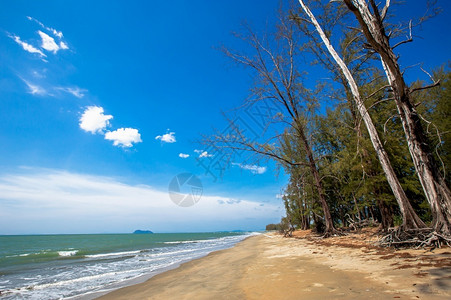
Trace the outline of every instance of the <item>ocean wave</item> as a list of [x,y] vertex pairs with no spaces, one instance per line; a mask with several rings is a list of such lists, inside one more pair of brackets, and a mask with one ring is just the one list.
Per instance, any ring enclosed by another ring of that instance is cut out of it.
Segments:
[[86,258],[110,258],[114,256],[115,257],[135,255],[136,254],[142,253],[142,250],[138,250],[134,251],[127,251],[121,252],[103,253],[99,254],[85,255]]
[[212,240],[189,240],[187,241],[175,241],[163,242],[163,244],[183,244],[198,243],[210,241]]
[[165,244],[182,244],[201,243],[213,243],[225,241],[232,241],[238,239],[242,239],[243,236],[248,236],[261,234],[262,233],[254,232],[250,232],[252,233],[247,233],[242,235],[230,236],[223,237],[211,239],[195,240],[172,241],[164,242],[162,243]]
[[39,253],[23,253],[25,254],[9,255],[4,257],[7,258],[21,257],[25,257],[27,256],[41,254]]
[[[116,285],[123,281],[129,280],[161,270],[166,267],[203,256],[213,251],[226,248],[251,235],[256,235],[261,233],[246,233],[237,235],[216,237],[210,239],[206,236],[176,236],[177,241],[171,241],[169,237],[162,241],[157,241],[132,249],[113,247],[99,250],[97,242],[93,240],[92,247],[80,247],[72,248],[61,246],[34,252],[38,249],[21,250],[15,253],[17,257],[6,259],[7,264],[16,265],[20,268],[23,263],[30,263],[31,268],[21,275],[10,274],[11,282],[0,282],[2,293],[0,299],[14,299],[18,298],[29,299],[58,299],[92,293],[112,284]],[[41,264],[38,269],[33,264],[37,262]],[[37,278],[37,272],[44,277]],[[49,266],[42,271],[41,266]],[[51,260],[59,262],[54,265]]]
[[145,256],[152,257],[169,256],[171,256],[177,254],[193,252],[196,252],[200,250],[198,249],[184,249],[180,250],[174,251],[163,252],[152,254],[147,255]]
[[59,256],[66,257],[71,256],[75,256],[78,252],[78,250],[71,250],[67,251],[58,251]]
[[22,296],[34,291],[47,291],[51,293],[52,291],[66,291],[69,293],[69,287],[78,286],[81,290],[86,289],[98,288],[103,286],[106,284],[113,282],[109,281],[113,278],[118,281],[132,280],[157,269],[161,269],[170,265],[173,263],[162,264],[162,265],[146,267],[140,269],[116,271],[112,271],[99,274],[85,276],[53,282],[34,284],[18,288],[2,290],[2,295],[18,294]]
[[77,256],[79,250],[42,250],[44,251],[30,253],[26,253],[13,255],[5,256],[5,258],[11,258],[31,260],[42,259],[54,259],[59,257],[64,258]]

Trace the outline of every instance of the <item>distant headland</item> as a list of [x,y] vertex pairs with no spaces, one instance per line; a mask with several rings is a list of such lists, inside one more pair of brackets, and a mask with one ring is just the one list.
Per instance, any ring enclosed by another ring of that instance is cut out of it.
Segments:
[[153,234],[153,232],[149,230],[136,230],[132,233],[135,234]]

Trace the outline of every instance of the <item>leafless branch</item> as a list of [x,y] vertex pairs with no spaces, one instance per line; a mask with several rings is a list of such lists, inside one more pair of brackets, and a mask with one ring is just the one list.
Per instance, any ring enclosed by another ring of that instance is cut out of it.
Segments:
[[362,29],[360,28],[349,26],[347,26],[347,28],[355,31],[362,32]]
[[392,97],[390,98],[388,98],[382,99],[378,101],[377,101],[374,103],[369,107],[368,106],[368,110],[372,108],[381,103],[393,100],[394,98]]
[[420,114],[417,115],[422,119],[422,120],[428,124],[427,127],[427,131],[429,134],[429,128],[431,124],[434,128],[436,132],[436,136],[437,136],[439,142],[437,144],[435,148],[435,152],[441,163],[443,171],[443,178],[446,178],[446,168],[441,156],[438,151],[438,148],[442,145],[442,141],[440,132],[438,128],[433,122],[429,121]]
[[370,98],[379,92],[385,89],[386,88],[391,88],[391,85],[385,85],[383,86],[374,92],[372,93],[368,96],[365,98],[368,99]]
[[403,44],[408,43],[413,41],[412,34],[412,21],[410,21],[409,24],[409,35],[408,39],[402,41],[396,44],[391,48],[394,49],[399,46]]
[[421,70],[428,75],[432,82],[436,82],[433,78],[430,73],[429,73],[421,67],[420,68]]
[[387,14],[387,12],[389,8],[390,4],[390,0],[386,0],[386,3],[381,13],[381,17],[383,21],[384,20]]
[[410,93],[413,93],[418,91],[432,88],[440,85],[440,80],[438,80],[432,84],[425,86],[420,87],[412,89],[411,91],[410,89]]
[[386,132],[386,126],[389,121],[398,116],[398,114],[396,114],[391,116],[384,122],[383,131],[385,135]]

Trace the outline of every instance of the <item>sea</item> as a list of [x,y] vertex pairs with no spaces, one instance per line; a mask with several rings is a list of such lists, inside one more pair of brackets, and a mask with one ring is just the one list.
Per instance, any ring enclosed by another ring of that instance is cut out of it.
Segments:
[[91,299],[112,290],[125,286],[142,282],[154,275],[175,267],[184,262],[204,256],[213,251],[229,248],[248,237],[259,233],[245,232],[216,232],[212,233],[165,233],[143,234],[91,234],[69,235],[34,235],[0,236],[0,300],[13,299]]

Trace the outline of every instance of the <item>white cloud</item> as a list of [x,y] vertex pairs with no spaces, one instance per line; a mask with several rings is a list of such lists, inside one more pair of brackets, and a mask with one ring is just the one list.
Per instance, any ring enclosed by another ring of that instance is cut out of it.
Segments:
[[191,155],[188,154],[180,153],[179,156],[181,158],[187,158]]
[[58,87],[57,90],[61,90],[71,94],[76,97],[79,98],[83,98],[85,94],[84,93],[88,91],[86,89],[82,89],[78,87]]
[[[263,207],[257,202],[214,195],[204,195],[194,206],[187,208],[177,206],[171,201],[165,188],[160,190],[150,186],[127,184],[111,177],[78,174],[65,171],[26,168],[14,173],[0,173],[0,191],[0,234],[59,233],[129,232],[145,226],[154,231],[208,231],[239,229],[254,229],[263,228],[267,223],[277,222],[283,214],[283,209],[273,204],[267,204]],[[221,205],[220,201],[230,205]]]
[[[238,199],[228,199],[226,200],[222,199],[218,199],[217,202],[222,205],[223,204],[230,204],[228,205],[238,204],[242,201]],[[261,203],[260,206],[262,206]]]
[[199,154],[199,158],[212,157],[213,157],[213,155],[208,153],[207,151],[199,150],[195,149],[197,150],[194,150],[194,152]]
[[170,132],[162,135],[159,135],[155,137],[156,140],[160,140],[161,142],[170,143],[176,143],[175,132]]
[[37,95],[42,96],[49,94],[48,93],[45,89],[38,85],[31,83],[28,81],[21,78],[27,86],[29,89],[29,93],[33,95]]
[[45,49],[45,50],[53,52],[55,54],[60,50],[65,50],[69,49],[68,44],[63,41],[62,40],[63,36],[62,32],[50,27],[46,26],[41,22],[33,17],[27,16],[27,18],[31,21],[33,21],[48,32],[52,34],[53,36],[57,38],[58,42],[52,37],[42,31],[38,30],[38,34],[40,35],[42,41],[41,46],[41,48]]
[[67,44],[62,41],[61,41],[59,45],[60,49],[66,50],[70,48],[68,47]]
[[206,151],[202,152],[199,156],[199,158],[209,157],[213,157],[213,155],[208,153],[209,152]]
[[[103,107],[93,106],[88,106],[85,110],[80,118],[80,123],[79,121],[80,128],[88,132],[94,133],[104,133],[105,129],[110,125],[109,120],[114,117],[111,115],[105,115]],[[137,143],[142,142],[140,134],[137,129],[131,128],[120,128],[113,131],[107,131],[104,135],[104,139],[113,141],[114,146],[128,147],[132,147],[133,143]]]
[[133,143],[137,143],[142,142],[140,133],[139,133],[137,129],[131,128],[120,128],[114,131],[110,131],[105,134],[105,139],[108,140],[112,140],[114,146],[133,147]]
[[255,165],[249,165],[236,163],[232,163],[232,165],[234,165],[238,166],[242,169],[251,171],[254,174],[262,174],[266,172],[267,170],[267,168],[266,167],[262,167]]
[[[40,36],[42,40],[42,42],[41,47],[46,50],[49,51],[53,52],[55,54],[62,48],[57,44],[56,43],[54,39],[45,33],[41,31],[37,31]],[[64,45],[67,47],[65,44]]]
[[33,70],[32,69],[31,74],[34,78],[41,79],[46,78],[46,74],[45,74],[47,71],[47,69],[43,69],[41,70]]
[[13,39],[17,44],[21,45],[24,50],[30,53],[36,53],[40,55],[42,57],[46,57],[46,55],[40,50],[29,44],[25,42],[21,41],[20,37],[15,35],[9,35],[9,37]]
[[32,17],[28,16],[27,15],[28,20],[33,21],[40,25],[43,28],[50,32],[54,35],[60,39],[63,38],[63,33],[60,31],[58,31],[50,27],[45,26],[43,23],[36,19]]
[[80,128],[88,132],[94,133],[102,133],[106,128],[109,124],[109,120],[114,117],[111,115],[104,115],[104,110],[102,107],[94,106],[88,106],[85,110],[80,118],[80,123],[79,121]]

